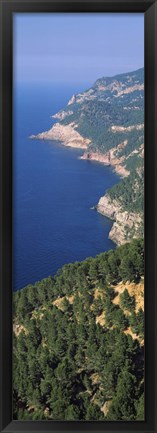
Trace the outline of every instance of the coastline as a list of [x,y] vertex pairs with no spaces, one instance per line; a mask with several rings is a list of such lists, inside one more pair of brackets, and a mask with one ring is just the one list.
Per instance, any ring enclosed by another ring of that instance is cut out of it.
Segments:
[[80,158],[81,159],[85,159],[91,161],[96,161],[103,164],[107,166],[112,166],[114,170],[119,176],[123,178],[128,176],[130,173],[121,163],[120,159],[116,158],[116,159],[111,157],[111,151],[107,152],[104,154],[101,153],[96,151],[97,152],[88,151],[90,152],[86,151]]
[[[89,149],[91,140],[82,136],[77,130],[77,125],[73,122],[67,125],[63,125],[57,122],[53,125],[51,129],[43,132],[36,135],[32,135],[28,138],[35,139],[60,141],[64,146],[83,149],[85,150],[84,154],[79,159],[84,159],[92,161],[96,161],[101,163],[107,166],[112,166],[117,174],[121,177],[126,177],[131,173],[122,165],[123,161],[123,158],[118,158],[116,155],[116,151],[121,147],[113,148],[104,154],[97,151],[93,151]],[[118,146],[122,147],[123,143]]]
[[[90,150],[90,146],[91,140],[82,136],[77,130],[77,125],[73,122],[67,125],[63,125],[57,122],[52,127],[50,130],[28,137],[31,139],[49,140],[60,141],[65,146],[74,148],[83,149],[84,151],[83,155],[78,158],[84,160],[95,161],[106,166],[110,166],[122,179],[128,176],[131,173],[125,168],[124,161],[124,157],[118,158],[118,150],[126,146],[127,141],[120,143],[116,148],[112,148],[104,154],[103,154],[98,151],[94,151]],[[96,211],[113,221],[112,227],[107,237],[112,240],[117,245],[121,245],[129,241],[133,238],[136,238],[136,233],[138,233],[142,219],[140,214],[132,213],[123,210],[120,201],[116,200],[111,200],[108,194],[103,195],[105,196],[101,196],[97,204],[93,206]]]
[[[115,153],[117,149],[113,148],[104,154],[97,151],[90,151],[89,147],[91,142],[90,139],[84,137],[75,129],[77,126],[74,122],[70,124],[66,125],[62,125],[58,122],[53,125],[51,129],[43,132],[36,135],[32,135],[28,138],[33,139],[59,141],[66,147],[79,148],[84,150],[84,154],[78,158],[84,160],[95,161],[106,166],[112,167],[115,172],[122,178],[126,177],[131,173],[124,168],[126,167],[122,165],[122,159],[115,158]],[[111,230],[109,231],[108,238],[118,245],[120,245],[126,242],[124,229],[121,226],[121,219],[125,225],[129,225],[128,214],[127,212],[120,212],[120,205],[110,202],[109,204],[108,195],[103,195],[98,201],[97,205],[93,206],[95,210],[111,220],[113,220],[113,224]],[[135,215],[132,215],[130,224],[132,227],[132,222],[135,218]],[[122,144],[118,146],[125,145]],[[117,217],[115,216],[117,213]]]

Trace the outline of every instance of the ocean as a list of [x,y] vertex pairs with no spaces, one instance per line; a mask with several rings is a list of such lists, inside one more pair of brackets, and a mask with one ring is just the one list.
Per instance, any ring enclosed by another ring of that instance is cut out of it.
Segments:
[[115,244],[107,237],[113,223],[92,209],[106,190],[119,181],[119,176],[110,168],[98,163],[79,159],[84,150],[68,148],[56,141],[30,140],[29,136],[49,129],[54,121],[50,116],[65,106],[72,95],[89,87],[81,84],[68,85],[64,84],[60,85],[36,83],[21,83],[14,86],[13,156],[13,282],[12,286],[14,291],[48,276],[56,273],[64,264],[82,260],[90,256],[94,257],[100,253],[115,248]]

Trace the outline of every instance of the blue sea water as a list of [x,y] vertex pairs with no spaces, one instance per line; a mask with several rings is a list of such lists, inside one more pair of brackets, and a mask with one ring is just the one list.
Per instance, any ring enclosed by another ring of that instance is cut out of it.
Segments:
[[14,91],[14,123],[13,146],[13,290],[16,290],[50,275],[54,275],[60,267],[66,263],[82,260],[89,256],[95,256],[99,253],[115,247],[114,243],[107,238],[112,225],[111,221],[91,209],[108,188],[118,182],[119,178],[110,167],[106,167],[98,163],[78,159],[83,152],[82,150],[68,148],[55,141],[30,140],[28,136],[41,132],[50,128],[53,122],[50,116],[66,105],[72,94],[86,89],[80,84],[68,86],[64,85],[56,86],[50,84],[44,85],[23,83],[15,86]]

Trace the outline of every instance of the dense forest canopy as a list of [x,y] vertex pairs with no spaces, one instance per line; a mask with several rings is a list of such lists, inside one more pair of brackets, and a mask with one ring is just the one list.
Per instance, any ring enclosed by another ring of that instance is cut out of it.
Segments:
[[135,240],[129,243],[110,251],[74,264],[64,265],[54,278],[50,277],[38,282],[34,286],[30,285],[13,294],[14,318],[14,338],[13,342],[14,372],[14,419],[35,420],[40,419],[74,420],[144,420],[144,326],[143,291],[144,257],[143,240]]

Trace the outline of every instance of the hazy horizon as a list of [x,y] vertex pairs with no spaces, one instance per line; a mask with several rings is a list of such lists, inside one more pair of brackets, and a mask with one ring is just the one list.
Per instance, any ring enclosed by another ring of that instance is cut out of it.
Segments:
[[103,76],[113,76],[122,73],[134,71],[144,66],[144,14],[140,13],[124,14],[91,13],[86,14],[80,13],[65,14],[61,13],[39,14],[25,13],[27,14],[14,13],[13,37],[14,82],[27,82],[31,83],[39,82],[46,83],[51,82],[72,84],[78,82],[88,86],[92,85],[97,79]]

